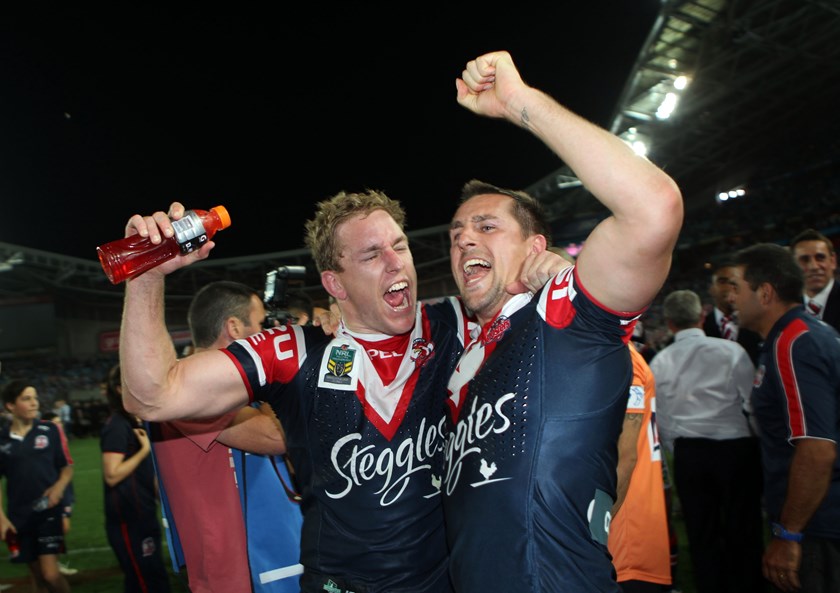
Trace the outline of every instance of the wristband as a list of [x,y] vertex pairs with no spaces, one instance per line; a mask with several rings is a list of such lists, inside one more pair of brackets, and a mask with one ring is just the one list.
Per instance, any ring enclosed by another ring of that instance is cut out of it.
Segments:
[[803,537],[802,533],[791,532],[785,529],[781,524],[772,521],[771,526],[772,537],[784,540],[798,543],[802,542]]

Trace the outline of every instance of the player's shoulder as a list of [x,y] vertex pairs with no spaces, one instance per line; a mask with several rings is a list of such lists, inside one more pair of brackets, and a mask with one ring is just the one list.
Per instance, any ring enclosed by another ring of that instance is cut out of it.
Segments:
[[462,335],[472,318],[459,297],[455,296],[447,296],[438,298],[426,300],[421,303],[422,313],[421,319],[428,321],[434,331],[451,331]]

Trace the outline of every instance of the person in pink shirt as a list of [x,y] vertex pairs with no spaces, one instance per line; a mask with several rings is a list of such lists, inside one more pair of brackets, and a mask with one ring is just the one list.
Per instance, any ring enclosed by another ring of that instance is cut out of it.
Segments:
[[[150,424],[156,468],[172,515],[166,519],[175,524],[183,552],[190,589],[194,593],[228,593],[234,591],[252,591],[245,525],[229,447],[264,455],[281,455],[286,452],[282,429],[270,406],[264,403],[258,408],[246,406],[217,417],[198,420],[180,420]],[[188,312],[188,320],[196,352],[225,347],[235,340],[260,332],[265,315],[265,308],[258,294],[248,286],[231,281],[218,281],[205,286],[195,294]]]

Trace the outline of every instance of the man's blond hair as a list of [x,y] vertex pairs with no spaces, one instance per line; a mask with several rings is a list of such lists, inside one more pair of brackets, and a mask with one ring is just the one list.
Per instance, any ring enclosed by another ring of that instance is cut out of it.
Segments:
[[357,215],[366,216],[377,210],[382,210],[391,216],[402,231],[405,221],[405,211],[399,203],[378,190],[368,190],[358,193],[347,193],[343,191],[318,203],[315,217],[305,223],[305,245],[311,250],[313,259],[319,272],[329,270],[343,272],[340,262],[342,246],[338,244],[336,233],[339,225]]

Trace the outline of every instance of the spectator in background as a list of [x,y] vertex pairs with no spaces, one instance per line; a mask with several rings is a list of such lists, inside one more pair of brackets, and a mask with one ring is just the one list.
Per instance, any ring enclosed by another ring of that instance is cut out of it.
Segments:
[[58,418],[64,433],[68,440],[72,438],[73,421],[73,410],[69,403],[65,399],[61,398],[55,401],[53,406],[52,411]]
[[157,492],[148,436],[136,418],[124,410],[121,397],[121,375],[119,365],[115,365],[109,373],[107,380],[107,395],[111,414],[102,429],[100,443],[104,492],[105,526],[108,540],[124,573],[124,593],[169,593],[170,585],[161,550],[161,526],[157,509]]
[[608,544],[622,593],[661,593],[667,591],[672,583],[669,528],[663,476],[663,457],[656,424],[656,394],[654,377],[646,361],[634,345],[629,344],[634,372],[628,395],[627,410],[618,443],[617,497],[610,526]]
[[803,278],[801,270],[787,249],[773,244],[758,244],[738,252],[734,260],[737,267],[732,298],[743,325],[759,333],[764,339],[752,402],[760,430],[764,479],[764,497],[772,535],[763,557],[763,575],[782,591],[840,592],[840,457],[837,450],[840,439],[840,336],[837,331],[806,313],[802,305]]
[[673,453],[675,486],[682,508],[698,593],[729,593],[760,592],[764,586],[761,573],[763,534],[761,510],[761,462],[758,445],[749,420],[750,409],[749,398],[755,370],[745,349],[734,341],[706,336],[701,328],[703,320],[701,299],[691,290],[678,290],[667,295],[663,303],[663,315],[675,341],[655,355],[650,365],[656,381],[658,425],[663,442]]
[[28,564],[34,591],[49,591],[53,593],[69,593],[70,585],[59,570],[59,555],[65,551],[61,501],[73,475],[73,462],[65,440],[57,424],[39,419],[39,404],[37,390],[26,381],[17,379],[5,384],[2,393],[3,408],[13,416],[10,426],[0,432],[0,477],[5,477],[8,514],[3,511],[2,491],[0,494],[0,538],[5,539],[12,532],[19,545],[19,554],[10,558],[13,563]]
[[647,363],[649,363],[655,355],[657,351],[650,342],[646,333],[643,321],[639,319],[634,327],[631,338],[631,342],[637,353],[641,354],[643,360]]
[[[264,403],[258,408],[245,406],[214,418],[149,423],[157,471],[167,503],[167,519],[171,530],[177,528],[191,593],[219,593],[251,590],[252,573],[249,568],[259,553],[263,568],[254,567],[255,572],[281,568],[288,577],[281,585],[274,583],[272,591],[297,590],[297,577],[302,569],[299,564],[301,514],[298,504],[290,504],[282,484],[275,478],[263,492],[257,490],[255,472],[265,471],[275,476],[271,460],[245,457],[243,451],[269,456],[285,454],[285,443],[282,429],[270,406]],[[266,313],[264,305],[256,291],[238,282],[218,281],[203,286],[194,296],[188,310],[188,320],[195,352],[224,348],[236,340],[260,332]],[[262,498],[269,501],[261,507],[262,515],[255,520],[274,526],[274,537],[249,555],[248,534],[253,535],[258,526],[248,532],[240,503],[242,489],[246,489],[248,499]],[[246,461],[252,478],[237,486],[231,462]],[[277,468],[282,480],[292,482],[282,460]],[[259,590],[259,575],[254,575],[255,592]]]
[[703,324],[703,330],[707,336],[735,341],[742,345],[749,355],[753,365],[757,365],[758,355],[761,339],[758,334],[748,329],[739,327],[737,313],[729,299],[729,295],[732,289],[732,280],[734,272],[734,266],[731,261],[723,260],[713,265],[711,281],[708,290],[714,305],[712,312],[706,315]]
[[834,281],[837,267],[836,253],[832,241],[814,229],[806,229],[791,240],[790,248],[794,258],[804,275],[803,299],[807,312],[824,321],[836,329],[840,330],[840,286]]

